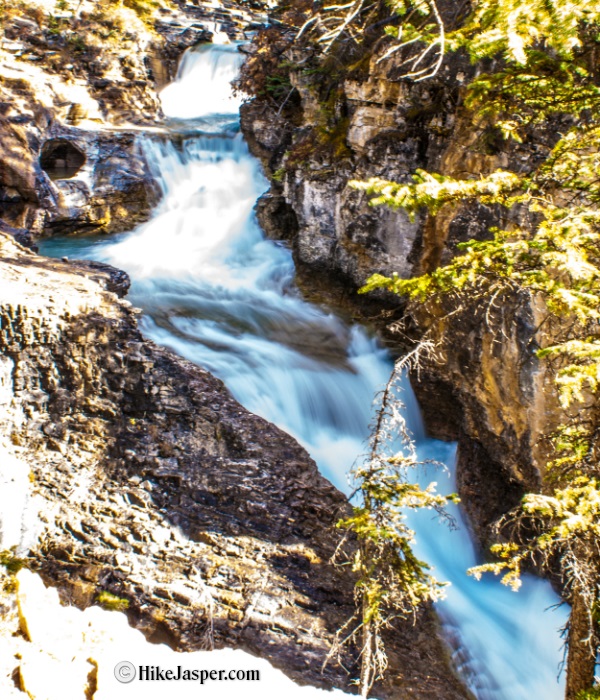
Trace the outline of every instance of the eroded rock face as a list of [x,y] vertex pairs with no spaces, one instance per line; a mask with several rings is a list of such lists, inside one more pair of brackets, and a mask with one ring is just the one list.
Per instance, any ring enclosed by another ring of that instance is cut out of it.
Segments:
[[157,199],[152,175],[135,139],[140,128],[163,128],[163,117],[158,92],[175,77],[180,57],[186,49],[212,40],[243,39],[246,28],[264,19],[264,6],[258,1],[241,8],[227,1],[220,10],[211,3],[175,3],[144,22],[133,10],[121,5],[102,6],[85,0],[76,9],[54,15],[43,8],[8,0],[5,4],[0,49],[0,216],[10,227],[26,230],[35,237],[86,230],[106,234],[126,230],[147,219]]
[[409,87],[397,79],[398,67],[393,59],[380,64],[377,55],[372,55],[366,76],[361,79],[349,78],[337,86],[338,97],[332,111],[345,117],[339,119],[345,153],[341,156],[332,152],[332,145],[309,134],[323,122],[324,107],[315,96],[314,79],[300,71],[291,73],[290,77],[301,102],[302,118],[299,127],[285,122],[266,101],[256,100],[242,107],[242,128],[254,153],[261,158],[270,173],[277,171],[278,177],[272,188],[275,195],[283,197],[298,219],[298,232],[294,242],[298,265],[336,276],[357,290],[373,272],[410,276],[419,268],[424,246],[423,220],[411,222],[405,212],[368,206],[368,197],[347,185],[351,179],[364,180],[374,176],[406,183],[417,168],[439,168],[453,127],[460,85],[450,79],[456,67],[449,64],[433,85]]
[[[46,212],[46,218],[41,234],[46,236],[61,233],[92,231],[99,233],[112,233],[129,229],[146,220],[158,199],[158,187],[154,181],[140,145],[134,134],[103,132],[95,133],[77,129],[70,129],[66,139],[52,139],[51,142],[67,141],[85,155],[85,162],[74,176],[52,180],[51,184],[55,197],[55,209]],[[54,129],[54,133],[63,133],[64,129]]]
[[50,178],[55,180],[68,179],[72,178],[80,172],[86,161],[86,154],[71,141],[66,139],[50,139],[44,143],[41,150],[39,162],[42,169],[48,174]]
[[[438,345],[438,361],[424,359],[413,381],[432,436],[459,441],[459,483],[463,502],[481,542],[488,542],[490,522],[513,506],[525,490],[544,489],[544,472],[550,449],[547,437],[566,419],[557,402],[552,369],[536,360],[535,349],[554,343],[561,334],[560,324],[550,324],[540,301],[530,297],[497,299],[490,305],[481,300],[461,301],[461,307],[412,304],[403,310],[404,301],[381,292],[361,298],[355,292],[373,273],[409,277],[433,270],[455,257],[460,241],[489,238],[491,226],[507,226],[506,213],[479,204],[441,209],[436,216],[418,215],[412,223],[403,211],[368,206],[368,197],[348,185],[349,181],[375,177],[407,183],[418,168],[461,178],[475,177],[505,167],[520,173],[533,167],[553,146],[555,134],[540,129],[523,144],[507,144],[487,125],[474,122],[461,103],[472,67],[459,55],[449,56],[437,77],[417,84],[403,80],[399,54],[381,62],[376,49],[364,57],[362,69],[352,70],[331,89],[336,99],[325,104],[309,71],[301,70],[306,57],[289,48],[287,58],[301,67],[289,73],[301,107],[278,114],[267,100],[256,99],[242,108],[242,128],[252,149],[272,177],[272,188],[256,211],[263,227],[272,237],[291,238],[300,274],[338,283],[345,288],[344,302],[389,332],[388,323],[402,317],[402,333],[391,332],[397,344],[426,336]],[[335,114],[337,126],[329,126],[330,142],[324,139],[322,125]],[[379,315],[365,301],[375,302]]]
[[[220,381],[198,367],[143,339],[136,327],[135,309],[107,289],[116,289],[112,270],[39,258],[0,233],[0,444],[16,469],[27,469],[32,498],[23,509],[29,519],[34,515],[38,526],[24,532],[20,546],[47,583],[57,586],[66,600],[85,608],[104,590],[129,601],[128,618],[150,638],[188,651],[203,648],[211,639],[217,647],[234,646],[267,658],[293,678],[321,686],[348,687],[348,675],[334,660],[321,671],[336,631],[353,611],[353,581],[348,572],[335,569],[329,562],[340,537],[334,523],[348,510],[346,499],[320,475],[314,463],[291,437],[239,406]],[[425,611],[415,625],[398,623],[388,637],[391,675],[377,697],[463,698],[463,689],[449,672],[433,621]],[[344,652],[342,662],[354,676],[357,665],[356,649]]]
[[517,504],[525,491],[545,490],[546,465],[552,454],[551,435],[565,420],[565,414],[559,404],[554,381],[554,369],[535,356],[536,349],[558,342],[561,332],[560,323],[550,316],[539,298],[524,292],[520,294],[501,293],[490,305],[490,299],[474,299],[457,309],[450,302],[419,307],[410,304],[408,311],[416,325],[416,334],[424,334],[436,344],[435,356],[424,361],[422,371],[413,373],[412,382],[428,422],[428,429],[434,437],[459,441],[457,478],[462,500],[476,534],[482,543],[490,544],[489,526],[500,516]]

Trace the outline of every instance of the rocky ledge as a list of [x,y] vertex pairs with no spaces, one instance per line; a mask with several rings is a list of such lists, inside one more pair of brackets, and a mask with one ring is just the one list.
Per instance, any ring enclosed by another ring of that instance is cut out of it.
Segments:
[[[144,339],[136,327],[136,309],[109,289],[123,292],[126,285],[110,268],[45,259],[18,245],[10,235],[0,233],[0,483],[0,551],[14,545],[46,583],[58,587],[63,601],[85,608],[107,593],[126,601],[128,619],[152,641],[163,642],[180,651],[235,646],[267,659],[297,681],[319,686],[348,688],[357,667],[356,650],[346,650],[340,661],[322,667],[338,629],[353,611],[353,576],[328,563],[340,537],[334,523],[348,508],[345,497],[319,474],[315,463],[292,438],[236,403],[222,383],[205,371]],[[432,617],[426,610],[417,620],[398,624],[388,634],[390,673],[385,685],[376,689],[376,697],[464,699],[466,693],[451,672]]]
[[265,20],[263,4],[257,0],[240,6],[227,0],[218,10],[211,1],[190,4],[182,1],[166,4],[133,0],[126,3],[101,4],[87,0],[77,3],[63,0],[61,10],[42,0],[8,0],[3,4],[0,36],[0,218],[14,228],[24,230],[36,237],[80,231],[111,233],[130,229],[147,218],[156,201],[156,189],[150,168],[135,137],[142,131],[165,129],[158,92],[176,76],[179,60],[186,49],[211,41],[214,36],[221,41],[244,39],[245,31]]

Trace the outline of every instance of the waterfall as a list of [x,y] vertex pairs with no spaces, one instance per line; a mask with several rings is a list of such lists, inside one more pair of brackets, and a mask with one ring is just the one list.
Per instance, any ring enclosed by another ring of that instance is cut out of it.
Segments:
[[[235,79],[243,59],[242,55],[227,45],[213,45],[210,52],[190,51],[185,53],[179,67],[176,80],[165,88],[161,94],[162,109],[166,116],[177,120],[196,119],[208,116],[227,114],[236,117],[242,99],[232,94],[231,81]],[[203,55],[203,60],[198,60],[199,55]]]
[[[230,83],[239,69],[240,57],[234,45],[222,45],[188,51],[182,62],[177,80],[161,93],[165,113],[171,118],[174,132],[185,121],[184,133],[196,132],[194,136],[167,140],[145,135],[142,145],[164,196],[151,220],[126,235],[110,238],[50,239],[41,248],[48,255],[96,258],[126,270],[132,278],[131,301],[145,311],[141,326],[145,335],[218,375],[241,404],[284,429],[306,447],[323,472],[339,489],[349,492],[346,473],[365,446],[375,392],[385,384],[392,366],[389,356],[361,326],[350,325],[325,308],[305,302],[294,284],[294,266],[287,246],[265,239],[253,218],[253,205],[268,185],[255,158],[251,156],[236,127],[239,98],[232,97]],[[466,570],[479,562],[460,509],[452,506],[458,527],[452,531],[423,512],[410,519],[417,532],[417,554],[431,564],[438,579],[450,581],[447,600],[437,605],[457,667],[476,697],[482,700],[559,700],[563,695],[564,678],[556,679],[562,652],[558,629],[565,623],[566,612],[547,609],[560,601],[548,582],[526,575],[520,593],[511,592],[491,575],[479,583],[466,575]],[[418,406],[406,381],[405,411],[422,459],[435,459],[448,465],[449,473],[426,474],[424,480],[437,480],[441,494],[455,491],[452,474],[455,446],[426,438],[421,425]]]

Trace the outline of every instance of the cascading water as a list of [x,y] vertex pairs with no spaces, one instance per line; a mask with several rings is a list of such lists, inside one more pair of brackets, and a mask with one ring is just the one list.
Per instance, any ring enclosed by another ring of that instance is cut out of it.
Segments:
[[[169,141],[144,136],[144,149],[164,196],[151,221],[129,233],[115,238],[51,239],[41,249],[48,255],[101,259],[127,271],[132,278],[131,301],[144,310],[143,333],[220,376],[240,403],[283,428],[307,448],[325,475],[339,488],[348,492],[346,473],[365,445],[374,393],[386,382],[392,365],[387,353],[360,327],[349,325],[328,310],[306,303],[293,284],[294,268],[288,248],[264,239],[253,218],[253,204],[267,186],[257,161],[251,157],[236,127],[239,100],[232,97],[229,84],[242,62],[235,46],[214,46],[186,53],[176,82],[162,92],[164,111],[172,120],[174,135]],[[437,606],[450,640],[455,662],[473,693],[481,700],[559,700],[564,692],[556,677],[561,656],[558,628],[565,622],[565,611],[546,611],[559,601],[547,582],[526,576],[522,590],[516,595],[490,576],[480,583],[466,576],[466,570],[478,562],[459,508],[454,511],[459,529],[451,531],[422,512],[411,519],[418,534],[418,554],[433,565],[437,578],[451,582],[446,601]],[[454,446],[425,438],[418,409],[408,383],[405,388],[407,422],[418,444],[419,457],[454,464]],[[454,491],[452,477],[438,472],[425,476],[438,482],[441,493]],[[197,135],[181,138],[193,128]]]

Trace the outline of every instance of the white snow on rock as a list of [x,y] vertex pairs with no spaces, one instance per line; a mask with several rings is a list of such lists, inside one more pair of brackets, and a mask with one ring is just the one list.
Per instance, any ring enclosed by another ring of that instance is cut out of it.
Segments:
[[[197,700],[204,697],[213,700],[306,700],[314,698],[328,700],[356,697],[338,690],[328,691],[307,686],[299,686],[265,660],[257,658],[243,651],[230,649],[192,652],[176,652],[165,645],[150,644],[140,632],[130,627],[123,613],[108,611],[96,606],[83,610],[61,605],[55,589],[45,587],[39,576],[27,570],[21,570],[17,575],[17,598],[20,629],[30,641],[19,640],[16,662],[23,690],[34,700],[142,700]],[[153,667],[156,678],[158,668],[163,676],[170,670],[173,676],[184,675],[185,670],[198,672],[198,680],[140,680],[140,667]],[[227,675],[232,671],[258,671],[260,680],[210,680],[210,670],[214,678]],[[0,697],[27,697],[15,689],[9,678],[0,676]],[[0,652],[6,653],[11,643],[5,637],[0,643]],[[130,682],[118,682],[115,673],[116,666],[121,679]],[[3,683],[11,684],[12,688],[2,687]]]

